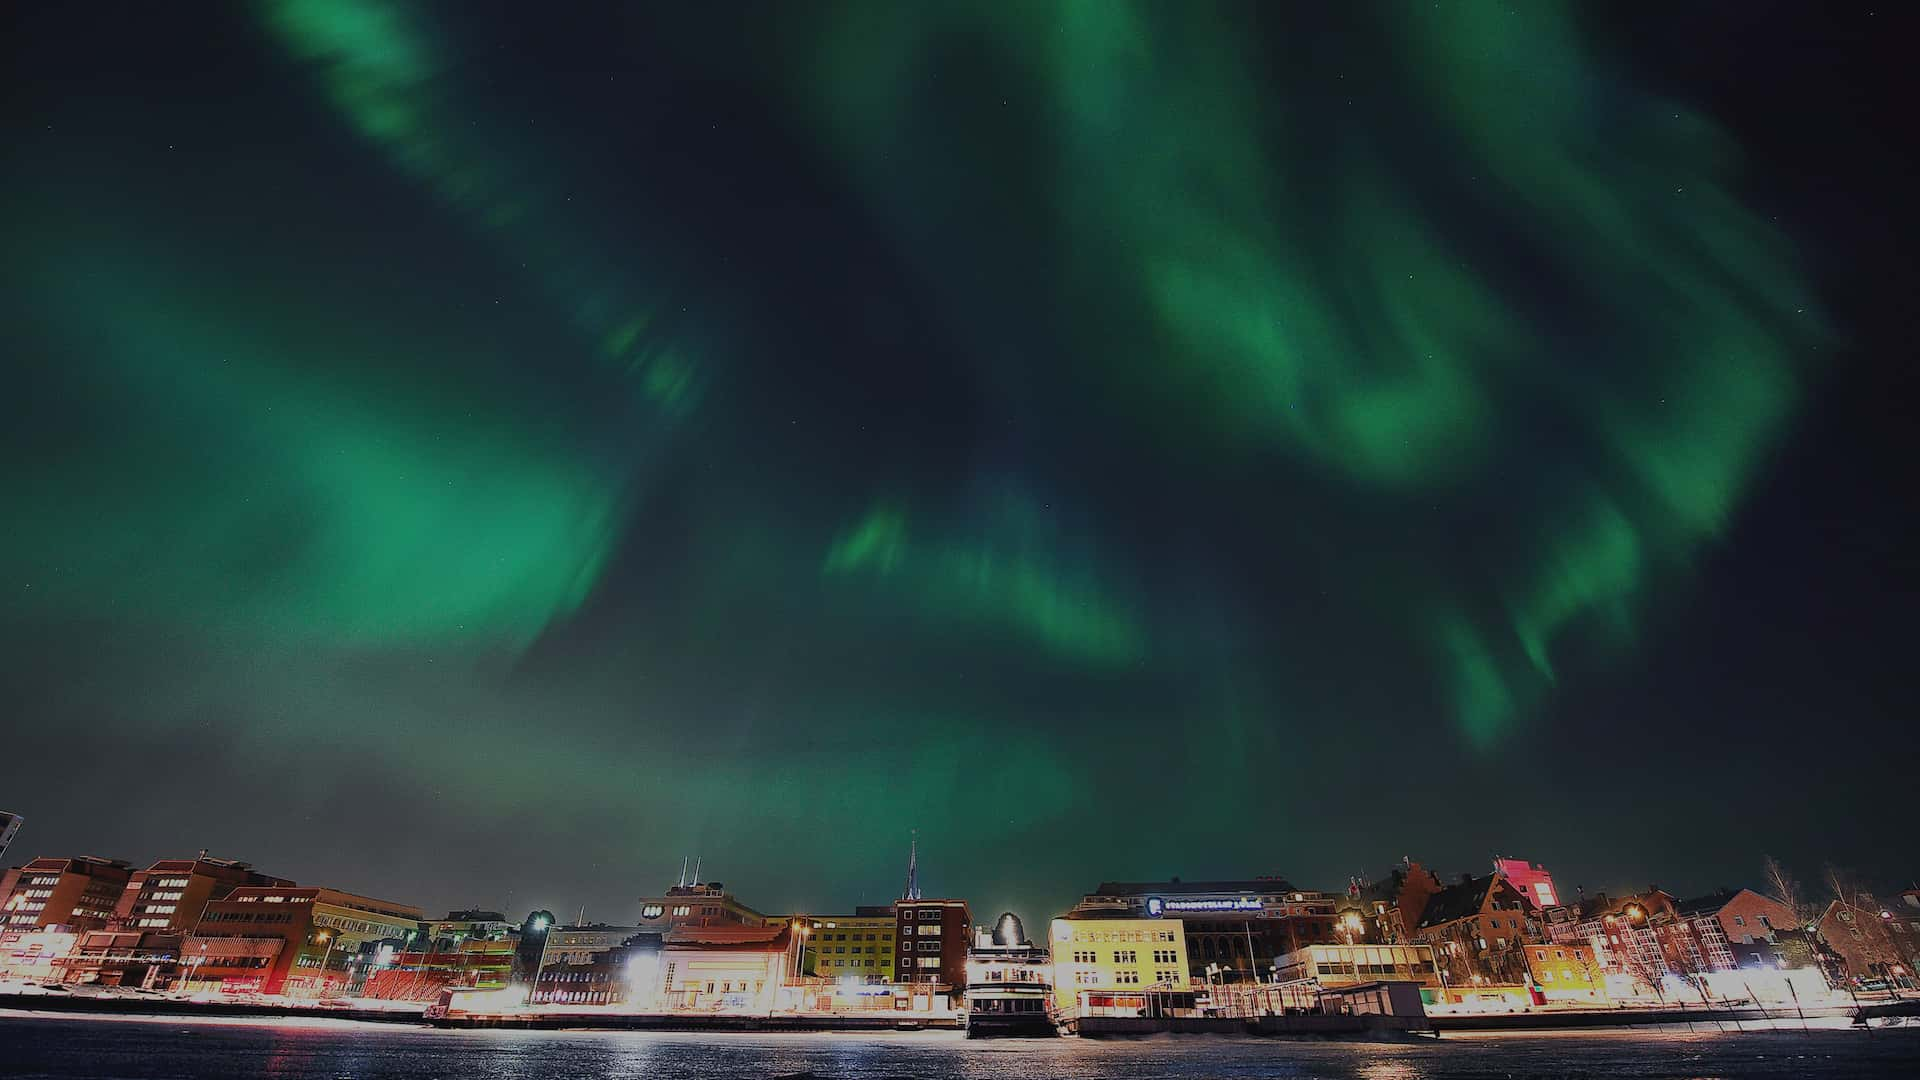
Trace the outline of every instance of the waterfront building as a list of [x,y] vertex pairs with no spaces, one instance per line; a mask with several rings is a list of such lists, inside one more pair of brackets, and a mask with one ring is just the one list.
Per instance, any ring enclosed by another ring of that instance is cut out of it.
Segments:
[[489,910],[469,909],[449,912],[442,918],[421,923],[419,938],[422,943],[436,942],[445,947],[472,940],[499,940],[516,936],[519,930],[519,925],[509,921],[503,913]]
[[1856,903],[1832,901],[1816,923],[1818,934],[1828,949],[1838,956],[1842,974],[1856,984],[1867,983],[1903,986],[1913,983],[1913,971],[1908,958],[1902,955],[1887,924],[1891,922],[1891,911],[1872,905],[1870,897],[1859,897]]
[[11,978],[43,983],[60,981],[64,978],[66,962],[77,944],[80,935],[74,931],[62,930],[31,929],[23,931],[0,931],[0,978]]
[[1052,961],[1048,949],[1030,942],[1018,917],[1010,912],[1001,914],[993,928],[977,930],[967,958],[966,994],[968,1035],[1054,1035],[1058,1033],[1053,1017]]
[[1182,919],[1165,915],[1138,917],[1127,907],[1116,905],[1104,908],[1084,903],[1051,923],[1049,946],[1053,963],[1053,989],[1056,1012],[1068,1016],[1099,1015],[1137,1015],[1150,1010],[1149,995],[1186,992],[1190,982],[1185,928]]
[[644,931],[635,933],[613,947],[555,954],[554,959],[542,968],[528,1000],[530,1004],[543,1005],[652,1007],[657,995],[656,975],[663,944],[662,935]]
[[1389,944],[1411,943],[1411,930],[1418,924],[1428,900],[1446,886],[1436,875],[1409,857],[1382,878],[1371,883],[1356,879],[1350,883],[1346,900],[1337,906],[1340,927],[1346,925],[1349,911],[1357,915],[1367,927],[1365,938],[1369,942]]
[[1338,910],[1342,905],[1339,895],[1299,888],[1280,876],[1233,880],[1133,882],[1103,882],[1080,903],[1085,910],[1117,909],[1132,917],[1157,918],[1174,917],[1182,924],[1189,977],[1200,978],[1209,972],[1228,981],[1256,981],[1266,977],[1277,957],[1309,945],[1346,940],[1346,935],[1361,931],[1342,929]]
[[1550,873],[1541,864],[1527,860],[1496,856],[1494,860],[1494,871],[1505,879],[1530,900],[1535,907],[1543,909],[1559,905],[1560,901]]
[[1530,900],[1503,875],[1496,873],[1465,879],[1426,898],[1409,935],[1413,942],[1435,945],[1436,957],[1452,985],[1464,985],[1477,979],[1486,984],[1521,985],[1527,970],[1520,946],[1541,936]]
[[194,859],[159,860],[146,869],[131,873],[115,910],[115,919],[127,929],[174,933],[191,932],[209,902],[220,900],[242,887],[292,887],[293,881],[256,872],[249,863],[208,857],[204,851]]
[[955,899],[903,899],[895,905],[896,944],[894,981],[902,983],[932,983],[956,992],[964,988],[966,980],[966,958],[971,939],[971,911],[966,901]]
[[918,878],[917,839],[910,846],[910,857],[901,898],[894,906],[896,933],[894,981],[944,987],[949,995],[964,993],[967,953],[971,943],[972,925],[970,907],[963,899],[924,899]]
[[731,925],[758,927],[785,923],[785,919],[764,914],[744,904],[727,891],[724,883],[692,881],[683,873],[680,881],[660,895],[640,898],[640,926],[647,931],[664,934],[687,925]]
[[895,946],[898,929],[898,913],[892,905],[858,906],[853,915],[800,915],[793,918],[800,936],[801,963],[798,971],[821,978],[872,984],[891,981],[895,974]]
[[634,974],[633,982],[659,986],[657,999],[667,1010],[713,1012],[769,1012],[785,1002],[782,990],[794,970],[797,945],[793,928],[784,921],[773,926],[685,925],[668,934],[659,955],[657,984],[644,971]]
[[425,917],[416,907],[323,888],[290,886],[247,886],[233,889],[225,898],[208,902],[193,931],[181,945],[184,988],[299,996],[325,996],[342,992],[352,983],[364,977],[360,968],[375,962],[379,954],[373,947],[384,941],[403,940]]
[[22,932],[58,926],[77,931],[103,928],[111,919],[133,873],[129,862],[86,856],[65,858],[53,857],[39,858],[8,872],[7,881],[0,885],[0,932]]
[[1785,905],[1743,887],[1738,890],[1723,890],[1676,904],[1677,912],[1689,919],[1711,917],[1717,921],[1727,942],[1734,966],[1742,968],[1780,968],[1789,966],[1780,945],[1779,931],[1796,929],[1792,912]]
[[109,929],[88,931],[82,934],[64,963],[62,981],[71,983],[156,989],[171,985],[182,971],[181,958],[184,935],[150,930]]
[[1589,945],[1572,942],[1525,945],[1524,952],[1528,975],[1538,1004],[1603,1004],[1609,1001],[1605,983],[1605,973]]
[[1310,945],[1282,955],[1274,963],[1273,981],[1285,984],[1311,980],[1320,988],[1335,988],[1391,981],[1410,982],[1431,990],[1438,990],[1443,984],[1432,946],[1422,944],[1352,945]]
[[602,955],[622,948],[637,935],[644,933],[660,938],[661,932],[641,927],[595,923],[590,924],[550,926],[546,928],[537,960],[532,966],[530,982],[537,988],[541,977],[550,966],[558,965],[575,968],[591,965]]
[[1590,945],[1596,960],[1608,975],[1626,976],[1627,982],[1614,989],[1615,996],[1649,992],[1664,998],[1669,975],[1683,982],[1698,982],[1705,974],[1735,970],[1737,965],[1715,910],[1705,906],[1685,911],[1668,893],[1657,889],[1615,900],[1601,893],[1586,901],[1541,913],[1549,941],[1560,943],[1575,942]]
[[444,937],[427,939],[422,945],[413,948],[382,946],[377,950],[360,994],[373,999],[431,1001],[446,989],[495,990],[510,985],[518,941],[516,936],[455,940]]

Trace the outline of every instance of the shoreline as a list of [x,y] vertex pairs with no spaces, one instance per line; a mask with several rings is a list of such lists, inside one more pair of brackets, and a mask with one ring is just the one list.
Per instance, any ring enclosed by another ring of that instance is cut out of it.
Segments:
[[[0,1016],[167,1020],[179,1018],[254,1021],[339,1021],[434,1030],[566,1030],[691,1032],[917,1034],[964,1031],[957,1022],[877,1017],[553,1013],[456,1016],[432,1019],[410,1011],[345,1008],[305,1008],[266,1004],[0,994]],[[1756,1008],[1716,1010],[1674,1009],[1427,1016],[1425,1037],[1482,1034],[1536,1034],[1714,1027],[1728,1032],[1757,1031],[1853,1029],[1856,1010],[1849,1006],[1823,1006],[1802,1011]],[[1126,1038],[1165,1034],[1267,1038],[1316,1037],[1378,1039],[1380,1025],[1355,1016],[1350,1025],[1321,1025],[1339,1030],[1294,1031],[1283,1016],[1251,1019],[1182,1018],[1180,1022],[1118,1018],[1082,1025],[1081,1038]],[[1920,1018],[1920,1001],[1907,1003],[1896,1015]]]

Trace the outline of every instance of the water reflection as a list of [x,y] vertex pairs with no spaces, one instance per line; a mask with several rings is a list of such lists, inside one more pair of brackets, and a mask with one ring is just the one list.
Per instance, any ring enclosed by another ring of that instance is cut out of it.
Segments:
[[1160,1036],[1136,1040],[968,1041],[958,1035],[918,1033],[876,1035],[445,1031],[377,1025],[102,1021],[0,1015],[0,1073],[65,1078],[111,1075],[140,1080],[189,1076],[218,1080],[269,1075],[285,1080],[352,1078],[515,1080],[557,1077],[817,1077],[823,1080],[897,1080],[922,1077],[967,1080],[1074,1080],[1123,1076],[1148,1080],[1211,1078],[1312,1078],[1328,1080],[1461,1080],[1494,1076],[1715,1077],[1906,1077],[1920,1074],[1920,1029],[1885,1031],[1659,1032],[1451,1037],[1435,1042],[1383,1045]]

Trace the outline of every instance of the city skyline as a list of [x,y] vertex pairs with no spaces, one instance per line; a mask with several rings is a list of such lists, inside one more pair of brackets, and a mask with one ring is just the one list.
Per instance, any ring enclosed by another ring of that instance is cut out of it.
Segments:
[[571,5],[559,11],[355,0],[275,0],[196,12],[38,5],[12,12],[0,194],[6,371],[0,410],[0,805],[26,819],[5,861],[89,852],[142,863],[204,849],[304,881],[438,906],[624,913],[691,853],[728,885],[779,909],[824,910],[892,900],[914,834],[927,895],[960,889],[981,912],[1052,913],[1099,881],[1278,874],[1329,889],[1411,857],[1452,874],[1515,852],[1592,891],[1659,886],[1685,896],[1754,882],[1767,854],[1814,882],[1829,863],[1889,885],[1914,873],[1908,611],[1918,590],[1911,458],[1913,232],[1899,29],[1866,11],[1699,1],[1644,11],[1571,4]]

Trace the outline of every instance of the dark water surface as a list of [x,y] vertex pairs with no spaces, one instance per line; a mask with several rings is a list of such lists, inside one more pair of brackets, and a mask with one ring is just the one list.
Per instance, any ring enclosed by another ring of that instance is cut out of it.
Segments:
[[330,1021],[217,1023],[173,1020],[133,1021],[0,1015],[0,1077],[178,1078],[279,1077],[300,1080],[379,1077],[491,1080],[539,1077],[812,1077],[857,1080],[954,1077],[987,1080],[1078,1080],[1084,1078],[1288,1077],[1369,1080],[1456,1080],[1537,1077],[1920,1077],[1920,1028],[1862,1033],[1840,1030],[1746,1032],[1622,1031],[1597,1034],[1452,1036],[1434,1043],[1381,1045],[1166,1036],[1126,1041],[968,1041],[954,1034],[711,1034],[607,1032],[454,1032]]

